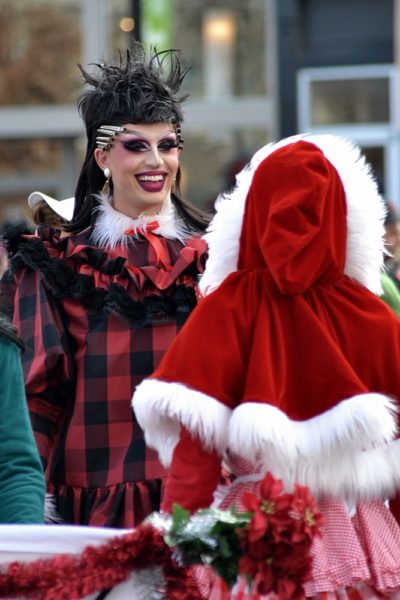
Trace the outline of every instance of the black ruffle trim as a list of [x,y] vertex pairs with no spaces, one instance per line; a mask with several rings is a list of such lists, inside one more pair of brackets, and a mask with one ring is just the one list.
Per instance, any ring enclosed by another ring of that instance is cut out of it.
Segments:
[[[50,257],[47,250],[40,239],[36,238],[25,239],[20,237],[18,241],[14,238],[9,245],[11,270],[15,273],[27,267],[40,273],[46,285],[52,292],[56,298],[73,298],[79,300],[85,308],[94,313],[106,312],[128,321],[136,327],[143,327],[153,324],[161,324],[169,322],[173,319],[183,323],[196,304],[196,297],[194,289],[181,284],[175,284],[160,294],[148,294],[142,300],[134,301],[122,286],[113,283],[108,290],[96,287],[92,276],[75,273],[62,259]],[[99,252],[95,252],[92,257],[99,261]],[[124,274],[119,263],[120,275]],[[104,258],[105,253],[100,253]]]

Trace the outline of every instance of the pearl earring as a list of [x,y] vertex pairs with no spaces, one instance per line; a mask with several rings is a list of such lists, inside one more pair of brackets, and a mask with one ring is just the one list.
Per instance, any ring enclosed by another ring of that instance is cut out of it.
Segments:
[[106,167],[103,172],[106,179],[102,189],[102,193],[107,194],[109,194],[110,188],[110,184],[111,172],[109,168],[107,167]]

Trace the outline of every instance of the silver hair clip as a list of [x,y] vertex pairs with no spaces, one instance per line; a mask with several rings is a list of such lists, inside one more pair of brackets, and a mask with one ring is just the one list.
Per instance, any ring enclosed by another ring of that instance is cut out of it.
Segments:
[[96,136],[96,146],[101,149],[105,151],[109,151],[112,146],[116,136],[119,134],[127,132],[126,128],[119,126],[115,126],[103,125],[97,129]]
[[[109,151],[112,146],[116,136],[122,133],[131,133],[127,128],[119,126],[106,125],[102,125],[97,129],[95,141],[97,147],[105,151]],[[178,144],[178,148],[182,149],[184,145],[184,138],[182,137],[180,124],[174,123],[174,128],[176,133]]]
[[175,124],[174,126],[177,137],[178,145],[178,149],[183,149],[184,145],[184,138],[182,137],[181,128],[180,124]]

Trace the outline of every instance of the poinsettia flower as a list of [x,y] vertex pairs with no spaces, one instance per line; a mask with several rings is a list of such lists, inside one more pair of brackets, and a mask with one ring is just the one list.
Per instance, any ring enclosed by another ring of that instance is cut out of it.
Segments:
[[253,579],[253,589],[260,594],[267,594],[274,592],[282,600],[301,600],[305,597],[302,585],[310,575],[312,563],[310,554],[313,538],[319,533],[323,518],[308,489],[303,486],[295,485],[293,493],[284,493],[283,483],[268,472],[259,487],[259,495],[246,492],[242,498],[243,504],[253,516],[246,530],[241,532],[241,541],[243,553],[239,566],[239,572]]
[[241,497],[241,503],[247,511],[251,512],[255,512],[257,509],[259,505],[259,497],[255,494],[251,492],[243,492],[242,496]]
[[247,536],[250,542],[255,542],[260,539],[267,535],[270,529],[270,515],[266,511],[261,509],[259,500],[257,499],[257,506],[253,510],[253,516],[250,522],[248,527]]
[[301,534],[305,534],[311,541],[315,536],[321,534],[320,530],[324,520],[324,518],[317,506],[307,487],[296,484],[294,488],[292,508],[298,526],[292,540],[295,542],[301,540]]
[[265,498],[273,499],[277,499],[282,493],[284,488],[283,483],[281,480],[274,478],[270,472],[267,472],[262,481],[260,485],[260,495]]
[[282,481],[276,479],[268,472],[264,478],[260,485],[260,496],[249,492],[245,492],[242,497],[242,502],[246,509],[254,514],[249,526],[248,535],[250,541],[255,541],[266,535],[270,531],[272,526],[276,527],[274,534],[276,537],[281,528],[285,528],[292,521],[289,512],[292,501],[292,495],[283,493],[283,486]]
[[261,497],[260,501],[261,507],[270,516],[273,521],[277,522],[284,517],[287,518],[287,512],[292,502],[292,494],[287,493],[283,493],[283,484],[281,480],[277,480],[268,471],[261,483],[259,492]]

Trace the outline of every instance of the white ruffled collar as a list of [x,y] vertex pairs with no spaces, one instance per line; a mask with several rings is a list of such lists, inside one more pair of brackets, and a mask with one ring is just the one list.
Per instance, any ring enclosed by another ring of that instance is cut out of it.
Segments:
[[139,236],[142,231],[146,231],[151,223],[158,222],[158,227],[151,229],[152,233],[170,239],[175,239],[183,242],[191,233],[190,228],[186,226],[183,220],[177,216],[175,208],[170,199],[167,200],[158,214],[153,215],[141,214],[138,218],[134,219],[116,210],[112,205],[112,198],[107,194],[101,193],[96,196],[100,202],[97,208],[99,214],[91,237],[95,244],[101,246],[106,246],[113,248],[120,244],[126,245]]

